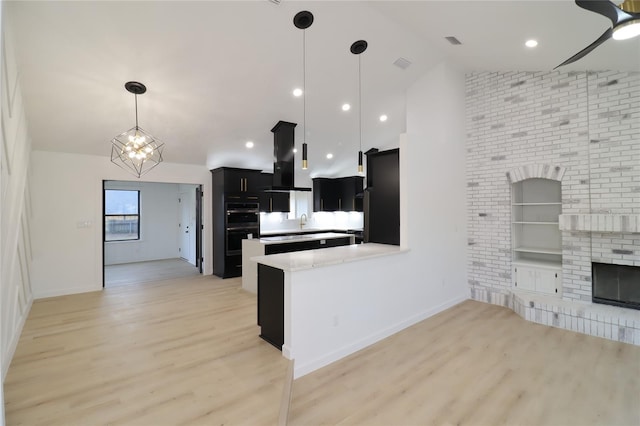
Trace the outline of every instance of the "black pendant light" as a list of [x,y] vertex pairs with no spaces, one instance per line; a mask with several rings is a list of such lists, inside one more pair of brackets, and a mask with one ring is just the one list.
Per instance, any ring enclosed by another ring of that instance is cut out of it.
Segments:
[[135,126],[112,139],[112,144],[111,161],[115,164],[139,177],[153,168],[163,161],[162,152],[164,147],[163,143],[153,136],[138,126],[137,96],[146,93],[146,85],[133,81],[125,83],[126,90],[135,95]]
[[359,141],[358,164],[358,173],[364,173],[363,164],[362,139],[362,115],[361,86],[361,59],[360,54],[364,52],[368,48],[368,43],[364,40],[358,40],[351,45],[350,49],[351,53],[358,56],[358,99],[359,121]]
[[300,11],[294,17],[293,22],[296,27],[303,30],[303,134],[302,157],[302,169],[305,170],[308,168],[306,135],[306,35],[306,29],[312,25],[314,18],[312,13],[308,11]]

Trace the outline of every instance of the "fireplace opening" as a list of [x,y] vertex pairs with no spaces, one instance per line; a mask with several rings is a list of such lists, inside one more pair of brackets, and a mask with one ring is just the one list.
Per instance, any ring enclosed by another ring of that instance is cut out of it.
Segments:
[[640,310],[640,267],[621,265],[597,263],[592,263],[592,296],[593,302],[618,306]]

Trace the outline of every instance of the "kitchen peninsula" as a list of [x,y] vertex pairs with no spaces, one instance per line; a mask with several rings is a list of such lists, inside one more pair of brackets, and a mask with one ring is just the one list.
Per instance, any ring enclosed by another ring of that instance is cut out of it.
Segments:
[[259,239],[247,239],[242,241],[242,268],[243,272],[242,281],[242,288],[253,293],[257,293],[257,264],[252,258],[258,256],[269,255],[288,252],[326,248],[354,244],[355,240],[353,234],[330,232],[322,232],[318,233],[304,234],[300,233],[291,235],[264,236]]
[[252,258],[258,265],[258,320],[263,338],[275,346],[281,348],[284,356],[289,359],[295,359],[294,377],[299,377],[357,351],[406,327],[405,320],[398,322],[395,313],[404,311],[394,294],[398,287],[390,280],[383,277],[394,276],[396,262],[390,257],[401,256],[409,250],[392,245],[369,243],[363,244],[277,254]]

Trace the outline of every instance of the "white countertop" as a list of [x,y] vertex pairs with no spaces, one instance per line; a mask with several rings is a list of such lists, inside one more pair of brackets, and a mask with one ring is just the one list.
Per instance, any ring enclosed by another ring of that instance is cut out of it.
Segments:
[[373,243],[367,243],[312,250],[285,253],[263,256],[252,257],[250,260],[288,272],[292,272],[338,264],[397,254],[409,251],[398,246]]
[[284,236],[262,237],[258,239],[248,240],[246,241],[253,241],[257,243],[266,245],[275,244],[279,244],[306,241],[321,240],[341,238],[347,237],[351,237],[354,235],[345,233],[341,233],[325,232],[327,233],[308,234],[290,235]]

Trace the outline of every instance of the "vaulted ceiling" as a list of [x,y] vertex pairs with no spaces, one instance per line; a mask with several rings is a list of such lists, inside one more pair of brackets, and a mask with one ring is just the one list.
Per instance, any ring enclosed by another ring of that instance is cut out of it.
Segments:
[[[405,91],[424,73],[443,60],[454,62],[467,71],[478,70],[548,71],[596,39],[611,24],[607,19],[579,8],[570,0],[544,1],[339,1],[307,2],[282,0],[280,4],[262,1],[26,2],[4,2],[3,18],[10,29],[34,149],[108,156],[112,137],[134,125],[134,98],[124,88],[124,83],[134,79],[147,85],[148,92],[138,98],[140,126],[166,143],[165,161],[206,165],[211,168],[223,165],[271,170],[273,138],[270,130],[278,120],[297,122],[296,145],[303,139],[303,99],[292,96],[292,89],[303,86],[303,32],[292,25],[293,16],[300,10],[312,11],[316,20],[306,32],[306,130],[311,176],[354,175],[359,141],[358,100],[358,58],[348,50],[353,41],[364,39],[370,44],[361,57],[362,93],[362,150],[393,145],[405,127]],[[611,69],[640,71],[640,38],[619,42],[610,40],[583,59],[561,70],[596,70]],[[412,62],[406,70],[393,65],[399,57]],[[534,49],[524,47],[525,40],[535,37],[540,45]],[[453,35],[463,43],[455,47],[444,39]],[[348,113],[341,110],[343,102],[353,105]],[[248,140],[255,142],[254,149],[244,147]],[[389,117],[383,124],[378,118],[382,113]]]

